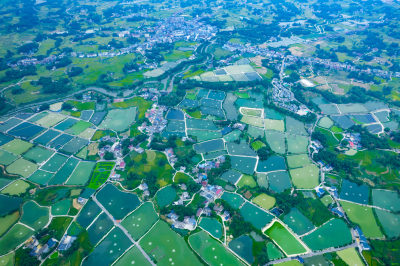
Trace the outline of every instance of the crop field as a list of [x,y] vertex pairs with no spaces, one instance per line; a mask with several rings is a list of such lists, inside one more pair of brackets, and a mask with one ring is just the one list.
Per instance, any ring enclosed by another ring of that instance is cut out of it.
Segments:
[[336,252],[339,257],[348,265],[364,265],[364,262],[362,261],[355,248],[349,248],[347,249],[341,250]]
[[255,141],[251,143],[251,147],[256,151],[257,151],[263,147],[265,147],[265,145],[262,141],[256,140],[258,141]]
[[265,234],[269,237],[288,255],[292,255],[305,253],[307,251],[305,247],[279,222],[275,221],[264,233]]
[[263,161],[259,160],[258,163],[257,168],[257,172],[269,172],[281,170],[286,170],[286,167],[285,160],[283,157],[274,155],[272,156],[270,156],[267,160]]
[[30,143],[22,140],[16,139],[13,140],[1,146],[1,149],[12,153],[16,155],[19,155],[25,152],[31,148],[34,145]]
[[136,246],[134,246],[131,248],[114,264],[112,265],[119,266],[123,266],[136,264],[135,265],[147,266],[151,266],[150,262],[147,260]]
[[257,137],[263,138],[265,134],[265,130],[262,128],[249,125],[248,128],[248,134],[254,138],[259,138]]
[[75,154],[84,147],[88,145],[89,143],[90,142],[86,139],[78,137],[76,137],[63,146],[62,151],[68,154]]
[[314,251],[326,249],[332,247],[338,247],[346,245],[352,242],[352,238],[351,233],[345,222],[343,220],[335,218],[326,223],[311,233],[307,235],[302,238],[303,242],[312,250]]
[[243,265],[239,259],[238,259],[224,247],[221,243],[216,240],[212,238],[206,233],[203,231],[197,233],[190,236],[189,239],[189,244],[204,261],[211,265],[223,264],[224,265]]
[[61,134],[57,131],[50,129],[44,133],[33,140],[34,142],[45,146],[46,145],[50,142],[55,138]]
[[65,120],[54,127],[54,128],[59,130],[64,131],[70,128],[78,122],[79,120],[71,118],[69,118]]
[[132,237],[136,241],[142,237],[151,227],[158,219],[158,215],[154,209],[153,203],[149,202],[145,202],[138,208],[133,212],[126,217],[121,223],[122,226],[127,229],[127,230]]
[[27,240],[30,236],[34,234],[34,231],[22,224],[18,223],[13,226],[1,239],[0,237],[0,256],[6,254]]
[[0,134],[0,146],[5,144],[13,140],[13,137],[5,135],[1,133]]
[[0,132],[5,132],[11,128],[21,123],[23,121],[21,120],[13,117],[8,120],[4,122],[0,125]]
[[89,121],[93,124],[97,126],[100,124],[106,115],[107,114],[106,111],[98,111],[100,112],[95,112],[92,116]]
[[111,265],[113,261],[114,261],[119,257],[133,244],[123,232],[122,230],[116,227],[100,242],[100,244],[96,246],[92,253],[82,262],[82,265],[87,266],[98,266],[100,261],[102,265]]
[[124,109],[114,109],[110,110],[105,118],[102,122],[99,127],[101,128],[114,130],[120,132],[127,130],[131,124],[135,121],[137,114],[137,108],[135,107],[130,107],[132,108]]
[[41,132],[44,131],[44,128],[40,126],[27,122],[23,122],[12,129],[8,131],[8,134],[12,135],[16,137],[19,137],[26,140],[29,140],[33,138]]
[[166,119],[173,119],[180,120],[184,120],[184,113],[181,111],[177,109],[170,109],[166,115]]
[[223,107],[225,111],[227,119],[232,120],[237,120],[238,116],[238,112],[235,106],[234,105],[235,100],[236,102],[237,97],[231,93],[228,93],[226,98],[224,102],[223,103]]
[[36,202],[32,201],[28,201],[23,205],[22,210],[22,215],[20,221],[20,222],[25,224],[38,231],[38,230],[42,229],[48,222],[49,220],[49,209],[46,207],[40,207]]
[[201,142],[204,141],[220,138],[222,137],[222,135],[220,131],[214,131],[202,130],[192,129],[188,129],[187,132],[188,135],[191,135],[197,138],[197,141]]
[[274,242],[268,242],[267,245],[267,250],[268,258],[271,260],[279,259],[285,256],[282,253],[277,246],[272,243]]
[[19,212],[17,211],[2,217],[0,217],[0,235],[2,235],[18,221],[19,217]]
[[1,194],[4,194],[12,196],[18,196],[25,193],[29,187],[30,185],[26,182],[22,180],[17,180],[15,181],[2,190],[1,189]]
[[140,245],[151,258],[155,260],[156,264],[165,265],[173,263],[176,265],[202,265],[199,261],[189,248],[183,238],[171,229],[168,224],[162,221],[158,221],[155,225],[140,241]]
[[65,199],[55,203],[55,204],[51,206],[51,213],[54,217],[55,216],[67,215],[70,209],[71,205],[71,199]]
[[348,218],[354,223],[359,224],[365,236],[369,238],[379,238],[384,237],[376,221],[371,207],[363,206],[357,204],[344,201],[340,201],[341,204]]
[[11,253],[10,253],[1,257],[0,258],[0,265],[3,266],[10,266],[14,265],[14,261],[15,253],[13,252]]
[[110,176],[111,172],[114,167],[115,163],[113,162],[98,162],[96,165],[91,177],[88,187],[96,190],[97,189],[104,183],[105,183],[109,176]]
[[378,209],[374,209],[380,222],[382,226],[386,236],[390,238],[400,237],[400,215]]
[[13,153],[3,150],[0,149],[0,164],[6,166],[10,164],[18,158],[18,156],[13,154]]
[[372,191],[372,195],[373,205],[376,206],[386,209],[393,212],[397,212],[400,211],[400,198],[398,193],[394,191],[383,190],[377,189],[373,189]]
[[35,171],[32,175],[29,176],[28,180],[30,180],[32,182],[43,185],[47,184],[49,180],[53,177],[54,174],[52,173],[46,172],[48,171],[43,171],[39,169],[40,170]]
[[253,248],[253,240],[247,235],[243,235],[239,237],[234,239],[230,242],[229,243],[229,248],[242,258],[244,260],[250,264],[254,263]]
[[69,158],[65,156],[58,153],[56,153],[40,168],[43,170],[51,172],[57,172],[61,167],[68,159]]
[[66,182],[67,185],[82,185],[86,184],[89,179],[95,164],[94,162],[82,161],[76,166],[76,167]]
[[238,188],[247,187],[251,188],[255,188],[257,185],[256,181],[254,179],[251,175],[242,175],[241,179],[236,184]]
[[230,133],[229,133],[222,138],[227,142],[232,142],[239,139],[240,137],[240,133],[242,133],[238,130],[235,130]]
[[199,226],[202,228],[214,237],[218,239],[220,239],[223,235],[223,229],[221,223],[216,219],[214,218],[204,217],[200,219]]
[[303,167],[310,164],[311,163],[309,158],[307,154],[297,154],[295,155],[288,155],[287,157],[287,161],[289,168],[298,168]]
[[245,116],[262,117],[263,113],[263,110],[261,109],[257,109],[251,108],[241,107],[239,110],[241,114]]
[[49,128],[57,124],[66,118],[64,115],[57,113],[48,113],[46,116],[36,121],[36,125],[37,124],[41,126]]
[[264,122],[262,118],[258,117],[251,116],[247,115],[243,115],[241,122],[257,127],[262,128],[264,128]]
[[300,135],[288,135],[287,138],[288,152],[291,153],[297,154],[301,153],[305,153],[307,152],[308,142],[308,137]]
[[187,119],[186,122],[187,128],[193,129],[210,130],[219,130],[211,120],[192,119]]
[[320,104],[317,106],[321,109],[321,113],[328,115],[337,114],[339,114],[340,113],[338,109],[336,104]]
[[265,119],[264,122],[265,126],[265,130],[274,130],[284,132],[285,130],[285,125],[283,120],[277,120],[269,119]]
[[45,161],[50,158],[53,154],[53,151],[48,150],[44,148],[37,146],[35,147],[34,147],[24,154],[23,157],[29,160],[33,161],[37,163],[41,163]]
[[193,145],[193,149],[198,153],[206,153],[221,150],[223,150],[225,147],[224,143],[222,139],[214,139],[216,140],[205,141],[207,142],[198,143]]
[[74,170],[77,165],[78,165],[79,161],[78,159],[72,157],[71,156],[61,168],[48,183],[49,185],[62,184],[67,180]]
[[87,228],[95,218],[96,217],[100,214],[101,210],[101,208],[93,201],[88,201],[84,206],[80,212],[76,220],[83,228]]
[[251,156],[256,157],[256,153],[250,148],[248,144],[244,143],[237,144],[237,143],[228,142],[226,145],[228,152],[231,155],[236,155]]
[[286,129],[287,133],[295,135],[302,135],[306,136],[308,135],[304,127],[304,124],[301,122],[289,116],[287,117],[286,118]]
[[74,138],[73,136],[67,134],[63,134],[53,139],[49,144],[49,146],[53,148],[58,149],[62,148],[63,146]]
[[368,204],[369,194],[369,190],[368,186],[364,184],[360,186],[347,180],[348,179],[343,179],[343,180],[339,197],[342,199],[354,202],[361,204]]
[[19,175],[26,178],[36,171],[37,167],[37,165],[31,162],[24,159],[20,158],[8,166],[7,165],[6,171],[11,174],[14,174]]
[[268,131],[270,130],[266,131],[265,132],[265,136],[267,141],[269,145],[273,151],[280,154],[284,154],[286,153],[285,134],[281,132],[273,131]]
[[302,214],[298,209],[294,207],[294,208],[291,209],[289,213],[284,216],[283,222],[289,226],[296,234],[301,235],[306,233],[314,229],[314,226],[309,219]]
[[177,194],[176,195],[176,191],[172,186],[168,186],[160,190],[156,193],[156,199],[158,206],[160,206],[162,208],[167,206],[171,204],[175,199]]
[[350,104],[337,104],[338,108],[339,109],[341,113],[345,114],[352,113],[357,113],[368,112],[364,105],[357,103],[352,103]]
[[22,203],[22,198],[17,197],[13,197],[7,196],[0,194],[0,206],[2,206],[2,208],[0,210],[0,217],[1,217],[19,209]]
[[102,212],[90,226],[87,230],[89,237],[89,239],[93,246],[95,246],[101,239],[107,233],[111,230],[114,225],[106,213]]
[[256,204],[262,208],[266,210],[268,210],[272,208],[275,204],[276,202],[275,198],[264,193],[259,194],[259,195],[252,199],[252,202]]
[[292,187],[291,182],[289,175],[287,171],[278,171],[276,172],[272,172],[267,174],[268,181],[270,189],[278,193],[280,193],[287,189],[291,188]]
[[242,204],[244,203],[244,199],[239,195],[235,193],[228,192],[224,192],[222,196],[221,195],[221,199],[227,202],[232,208],[239,209]]
[[[119,220],[123,218],[140,204],[140,200],[136,195],[118,190],[113,184],[108,184],[97,193],[96,197],[101,204],[106,208],[115,219]],[[129,205],[125,204],[127,202],[131,203]]]
[[310,189],[315,187],[318,186],[319,182],[319,169],[316,165],[312,164],[310,164],[301,168],[291,169],[290,172],[290,176],[291,174],[293,184],[298,188]]
[[83,132],[88,128],[92,126],[92,124],[88,122],[80,120],[78,122],[73,125],[68,129],[64,132],[74,135],[78,135]]
[[321,127],[328,129],[332,127],[333,125],[333,121],[329,118],[325,116],[326,117],[322,117],[318,122],[318,125]]
[[240,208],[240,212],[243,217],[245,221],[249,222],[255,227],[260,230],[265,226],[272,221],[273,218],[274,217],[263,210],[248,202],[247,202]]
[[232,168],[241,172],[245,174],[251,175],[254,172],[257,161],[257,159],[255,158],[249,157],[231,156],[231,164]]

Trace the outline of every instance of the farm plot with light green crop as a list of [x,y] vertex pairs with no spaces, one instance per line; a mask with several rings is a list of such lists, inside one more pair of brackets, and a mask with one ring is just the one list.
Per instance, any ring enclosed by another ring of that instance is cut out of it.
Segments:
[[133,246],[130,250],[123,255],[114,265],[117,266],[136,265],[145,266],[151,266],[150,262],[148,261],[136,246]]
[[364,265],[364,263],[361,259],[358,253],[355,248],[350,248],[342,250],[336,252],[339,257],[348,265]]
[[289,135],[287,136],[287,140],[288,152],[291,153],[297,154],[301,153],[305,153],[307,152],[308,142],[308,137],[300,135]]
[[280,222],[276,221],[263,233],[265,234],[269,237],[288,255],[292,255],[305,253],[307,250],[301,242],[283,226]]
[[259,194],[259,195],[252,199],[252,202],[256,204],[262,208],[266,210],[268,210],[272,208],[275,204],[276,202],[275,198],[264,193]]
[[318,121],[318,125],[321,127],[326,128],[328,129],[332,127],[334,123],[333,122],[329,117],[323,117]]
[[309,158],[308,154],[297,154],[295,155],[288,155],[287,157],[287,161],[289,168],[296,168],[303,167],[310,164],[311,162]]
[[34,234],[34,231],[26,226],[22,224],[18,223],[13,226],[5,235],[0,238],[0,256],[6,254],[24,242],[31,236]]
[[3,150],[0,149],[0,164],[6,166],[10,164],[18,158],[18,156],[13,154],[13,153]]
[[201,231],[189,237],[189,242],[190,246],[194,249],[199,256],[210,265],[221,265],[219,264],[228,265],[244,265],[242,262],[226,249],[221,243],[216,240],[212,238],[206,233],[203,231]]
[[255,188],[257,185],[256,181],[254,179],[251,175],[242,175],[242,176],[239,181],[238,181],[236,185],[240,188],[244,187]]
[[134,240],[137,240],[145,234],[158,219],[158,216],[154,209],[153,203],[149,202],[144,202],[141,206],[126,217],[121,223],[122,226],[127,229],[127,230]]
[[110,175],[112,170],[114,167],[115,163],[113,162],[98,162],[92,174],[88,187],[96,190],[97,189],[107,180]]
[[19,155],[25,152],[31,148],[34,145],[30,143],[19,139],[15,139],[7,143],[0,147],[0,148],[4,150],[12,153],[16,155]]
[[314,188],[319,185],[319,169],[316,165],[312,164],[309,164],[301,168],[292,169],[290,170],[290,174],[292,178],[292,183],[298,188],[309,189]]
[[50,158],[53,154],[54,152],[47,149],[43,148],[39,146],[35,146],[37,147],[34,147],[24,154],[23,157],[29,160],[33,161],[37,163],[41,163],[45,161]]
[[30,185],[26,182],[22,180],[16,180],[16,181],[10,184],[5,188],[2,191],[1,189],[1,194],[5,194],[13,196],[18,196],[25,193],[29,187]]
[[242,116],[241,122],[257,127],[262,128],[264,128],[264,122],[262,118],[258,117],[251,116],[245,115]]
[[92,126],[92,124],[88,122],[80,120],[71,127],[70,128],[65,131],[73,135],[78,135],[85,131],[88,128]]
[[275,131],[271,131],[269,130],[265,132],[265,136],[268,143],[272,150],[277,153],[284,154],[286,153],[285,134],[281,132]]
[[92,171],[95,165],[95,162],[81,161],[76,167],[69,178],[66,183],[66,185],[82,185],[86,184],[90,177]]
[[285,130],[285,128],[284,121],[282,120],[264,119],[265,130],[274,130],[284,132]]
[[37,124],[48,128],[53,126],[57,124],[66,118],[64,115],[57,113],[48,113],[47,115],[35,122]]
[[31,162],[24,159],[20,158],[8,166],[7,165],[6,171],[9,173],[19,175],[26,178],[28,177],[36,171],[37,167],[37,165]]
[[135,120],[137,113],[137,108],[135,107],[130,107],[132,108],[124,109],[114,109],[110,110],[105,118],[100,125],[99,128],[109,129],[114,130],[120,132],[127,130],[129,127]]

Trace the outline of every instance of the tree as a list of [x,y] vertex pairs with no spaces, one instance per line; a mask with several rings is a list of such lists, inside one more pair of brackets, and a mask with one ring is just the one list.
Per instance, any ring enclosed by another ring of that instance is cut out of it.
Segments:
[[107,160],[114,160],[115,158],[113,153],[108,151],[106,151],[104,155],[104,159]]

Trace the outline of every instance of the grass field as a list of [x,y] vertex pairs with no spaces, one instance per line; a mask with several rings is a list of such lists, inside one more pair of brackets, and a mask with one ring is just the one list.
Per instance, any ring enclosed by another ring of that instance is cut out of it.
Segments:
[[1,239],[0,237],[0,256],[5,254],[12,250],[21,244],[25,241],[32,235],[34,234],[34,231],[22,224],[18,223],[13,226]]
[[16,180],[16,181],[10,184],[5,188],[1,191],[1,194],[5,194],[13,196],[18,196],[26,192],[30,185],[26,182],[22,180]]
[[339,257],[348,265],[355,265],[353,266],[360,265],[364,265],[364,263],[361,259],[358,253],[355,248],[349,248],[347,249],[341,250],[336,252]]
[[1,146],[2,149],[12,153],[16,155],[19,155],[25,152],[31,148],[34,145],[30,143],[19,139],[15,139]]
[[114,167],[115,163],[113,162],[98,162],[96,165],[91,177],[88,187],[96,190],[97,189],[106,181],[111,173],[111,172]]
[[32,201],[28,201],[23,205],[22,210],[22,214],[20,222],[25,224],[36,230],[40,230],[42,228],[48,223],[49,219],[49,210],[47,207],[43,207],[39,206],[36,202]]
[[309,164],[301,168],[293,169],[290,170],[290,176],[291,174],[293,184],[298,188],[309,189],[316,187],[319,183],[319,169],[316,165],[312,164]]
[[194,249],[199,256],[210,265],[245,265],[231,253],[219,242],[212,238],[206,233],[203,231],[197,233],[190,236],[189,241],[190,246]]
[[288,255],[292,255],[305,253],[307,251],[303,244],[296,239],[280,222],[275,221],[264,233],[265,234],[269,237]]
[[2,217],[0,217],[0,236],[1,236],[13,225],[17,222],[20,216],[18,211],[17,211]]
[[84,185],[89,180],[91,172],[95,165],[95,163],[93,162],[81,161],[76,167],[69,178],[66,183],[68,185]]
[[202,265],[197,258],[188,247],[183,238],[181,237],[169,227],[169,225],[162,221],[158,221],[155,225],[140,241],[141,246],[151,258],[155,260],[156,263],[162,265],[169,265],[173,263],[176,265]]
[[125,227],[134,240],[137,240],[145,234],[158,219],[158,216],[154,209],[152,202],[145,202],[137,209],[132,213],[127,216],[120,224]]
[[380,238],[384,236],[376,222],[373,212],[371,207],[362,206],[357,204],[344,201],[340,201],[341,204],[349,219],[354,223],[359,224],[365,236],[369,238]]
[[252,202],[256,204],[262,208],[266,210],[268,210],[272,208],[275,204],[276,202],[275,198],[264,193],[259,194],[259,195],[252,199]]
[[0,266],[10,266],[14,265],[14,259],[15,253],[13,252],[11,253],[10,253],[1,257],[0,258]]
[[37,167],[37,165],[31,162],[21,158],[11,163],[6,169],[7,172],[12,174],[16,174],[26,178],[28,177],[36,171]]

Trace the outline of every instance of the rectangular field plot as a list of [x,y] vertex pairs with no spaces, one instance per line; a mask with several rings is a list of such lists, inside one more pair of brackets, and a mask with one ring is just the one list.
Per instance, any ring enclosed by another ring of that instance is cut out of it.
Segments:
[[50,129],[49,130],[40,135],[32,141],[34,141],[34,142],[42,145],[45,146],[55,138],[61,134],[57,131]]
[[198,153],[206,153],[221,150],[225,149],[224,142],[222,139],[215,139],[217,140],[212,140],[200,143],[194,144],[193,146],[194,150]]
[[259,160],[258,163],[256,172],[269,172],[281,170],[286,170],[286,165],[285,160],[282,156],[278,156],[275,155],[271,156],[266,160],[264,161]]
[[66,185],[82,185],[86,184],[90,177],[90,176],[95,164],[94,162],[82,161],[77,165],[77,166],[69,178],[66,183]]
[[192,119],[188,119],[187,118],[186,123],[187,128],[195,129],[210,130],[219,130],[211,120]]
[[51,214],[54,216],[58,216],[67,215],[70,209],[72,202],[72,200],[70,199],[65,199],[55,203],[55,204],[51,206]]
[[20,158],[8,166],[7,165],[6,171],[11,174],[14,174],[19,175],[26,178],[36,171],[37,167],[37,165],[31,162],[24,159]]
[[[20,179],[19,179],[14,182],[8,185],[3,189],[1,189],[5,186],[0,185],[1,194],[13,196],[18,196],[26,192],[27,189],[29,188],[30,184]],[[10,182],[13,180],[7,180]]]
[[279,171],[275,172],[271,172],[267,174],[268,181],[269,185],[269,188],[273,191],[280,193],[287,189],[289,189],[293,186],[291,184],[289,175],[287,171]]
[[134,246],[127,252],[114,264],[112,265],[119,266],[134,265],[132,264],[143,266],[151,266],[150,262],[148,261],[136,246]]
[[332,219],[311,233],[307,235],[302,238],[303,241],[310,249],[314,251],[326,249],[332,247],[340,247],[351,243],[352,239],[351,233],[349,229],[344,221],[340,219]]
[[240,212],[243,217],[245,221],[249,222],[256,228],[260,230],[263,228],[272,221],[273,218],[274,217],[260,208],[248,202],[247,202],[240,208]]
[[200,141],[204,141],[220,138],[222,137],[221,131],[216,131],[202,130],[192,129],[188,129],[187,131],[187,135],[196,137],[197,141],[202,142]]
[[67,160],[69,158],[65,156],[57,153],[56,153],[40,168],[43,170],[55,173]]
[[69,118],[55,126],[54,128],[58,130],[64,131],[68,129],[78,122],[78,120],[77,119]]
[[91,200],[87,202],[82,209],[79,214],[76,221],[77,221],[79,225],[80,225],[84,228],[87,228],[92,222],[100,213],[101,212],[101,208],[93,201],[92,202]]
[[63,146],[62,151],[69,154],[74,154],[81,150],[83,147],[88,145],[89,143],[90,142],[86,139],[76,137]]
[[395,191],[384,190],[378,189],[373,189],[372,191],[372,195],[373,205],[393,212],[397,212],[400,211],[400,198],[399,194]]
[[0,147],[4,150],[12,153],[16,155],[19,155],[25,152],[31,148],[34,145],[30,143],[22,140],[16,139],[13,140],[7,143]]
[[61,148],[67,143],[74,138],[73,136],[66,134],[62,134],[49,143],[49,146],[52,148],[59,149]]
[[166,129],[166,131],[173,132],[184,132],[185,130],[185,123],[184,121],[176,120],[169,120]]
[[116,227],[99,243],[101,244],[97,245],[93,251],[82,263],[83,266],[89,266],[110,265],[118,258],[133,244],[120,228]]
[[76,123],[71,127],[64,132],[69,133],[73,135],[78,135],[84,131],[88,128],[92,126],[92,124],[88,122],[84,121],[79,121]]
[[221,179],[222,179],[232,184],[236,184],[236,183],[242,175],[240,172],[231,169],[225,172],[221,175]]
[[353,103],[349,104],[338,104],[337,106],[341,113],[345,114],[352,113],[359,113],[368,112],[364,105],[357,103]]
[[237,97],[231,93],[228,93],[226,98],[224,102],[223,103],[223,108],[225,111],[227,119],[232,120],[237,120],[239,114],[235,106],[234,105],[235,100],[236,102]]
[[27,122],[23,122],[12,129],[8,131],[8,134],[27,140],[29,140],[33,138],[41,132],[44,131],[44,128],[40,126]]
[[280,154],[284,154],[286,153],[285,134],[281,132],[275,131],[266,131],[265,134],[266,139],[269,145],[273,151]]
[[51,127],[57,124],[66,118],[64,115],[56,113],[48,113],[46,116],[36,121],[36,124],[40,125],[44,127]]
[[375,209],[375,211],[386,236],[390,238],[395,238],[400,236],[400,215],[398,214],[393,213],[378,209]]
[[221,91],[213,90],[211,90],[208,95],[208,98],[221,101],[225,99],[225,92]]
[[186,243],[183,238],[172,230],[169,225],[162,221],[158,221],[152,229],[140,240],[140,244],[147,254],[159,264],[162,265],[168,265],[173,262],[176,265],[202,265],[197,258],[188,247]]
[[135,121],[137,113],[137,111],[136,107],[130,107],[132,108],[122,109],[113,109],[109,111],[106,117],[102,122],[99,127],[105,129],[109,129],[114,130],[120,132],[127,130],[131,124]]
[[88,187],[96,190],[97,189],[107,180],[115,164],[114,162],[98,162],[92,174],[90,182],[88,186]]
[[285,131],[285,127],[284,122],[283,120],[278,120],[266,119],[264,120],[265,130],[274,130],[283,132]]
[[93,110],[85,110],[81,112],[81,114],[80,119],[85,121],[89,121],[92,116],[94,112]]
[[5,132],[11,128],[14,127],[22,122],[22,120],[21,120],[13,117],[9,119],[8,120],[1,123],[0,126],[0,132]]
[[303,244],[292,235],[280,222],[276,221],[263,233],[265,234],[269,237],[284,251],[286,255],[293,255],[305,253],[307,251]]
[[257,161],[257,159],[255,158],[249,157],[231,156],[231,162],[232,168],[241,172],[245,174],[249,174],[250,175],[254,173],[255,168]]
[[283,222],[289,226],[296,234],[301,235],[306,233],[314,229],[314,226],[309,219],[302,214],[297,208],[292,208],[289,213],[284,216]]
[[252,202],[256,204],[262,208],[266,210],[268,210],[275,206],[276,200],[275,198],[264,193],[262,193],[252,199]]
[[357,204],[344,201],[340,201],[341,204],[348,218],[354,223],[359,224],[365,236],[369,238],[379,238],[384,237],[376,221],[371,207],[363,206]]
[[225,116],[224,112],[222,108],[211,107],[207,106],[202,106],[201,105],[200,110],[203,115],[209,115],[221,118],[225,118]]
[[303,135],[307,136],[308,135],[304,127],[304,124],[301,122],[289,116],[287,116],[286,119],[286,129],[287,133],[295,135]]
[[0,164],[6,166],[10,164],[18,158],[18,156],[13,154],[13,153],[3,150],[0,149]]
[[170,109],[166,115],[166,119],[179,120],[184,120],[184,113],[181,111],[177,109]]
[[5,135],[1,133],[0,134],[0,145],[3,145],[13,140],[14,138],[10,136]]
[[190,246],[194,249],[199,256],[210,265],[217,265],[221,264],[226,265],[245,265],[224,247],[221,243],[216,240],[212,238],[204,231],[201,231],[195,234],[194,234],[189,237],[189,242]]
[[158,219],[158,216],[154,209],[152,202],[145,202],[137,209],[132,213],[127,216],[121,223],[122,226],[127,229],[127,230],[134,240],[137,240],[143,236],[151,227]]
[[308,137],[300,135],[288,135],[287,138],[288,153],[298,154],[299,153],[306,153],[308,149]]
[[310,158],[309,160],[308,154],[298,154],[296,155],[289,155],[287,156],[287,160],[289,168],[297,168],[305,166],[311,163]]
[[24,158],[32,161],[37,163],[41,163],[45,161],[50,158],[53,154],[54,152],[38,146],[36,146],[31,149],[23,155]]
[[93,128],[87,128],[87,129],[80,133],[78,136],[85,139],[90,140],[94,134],[96,130]]
[[98,111],[100,112],[95,112],[90,119],[90,122],[95,125],[97,126],[101,123],[105,116],[106,116],[107,112],[103,111]]
[[368,204],[369,200],[369,190],[368,186],[364,184],[360,185],[358,185],[355,183],[351,182],[346,179],[343,179],[343,180],[339,197],[340,197],[340,199],[346,200],[354,202],[361,204]]
[[52,173],[40,170],[38,170],[32,174],[28,179],[29,180],[35,183],[43,185],[47,184],[49,180],[53,177],[54,174]]
[[34,234],[34,231],[26,226],[18,223],[13,226],[7,233],[0,238],[0,256],[6,254],[27,240],[30,236]]
[[312,164],[309,164],[301,168],[293,169],[290,170],[290,174],[292,178],[293,185],[297,187],[297,188],[310,189],[314,188],[319,185],[319,169],[316,165]]
[[259,138],[257,137],[263,138],[265,134],[265,132],[263,128],[253,126],[249,125],[248,127],[248,131],[247,131],[250,136],[254,138]]
[[243,115],[241,122],[257,127],[262,128],[264,128],[264,121],[263,119],[259,117],[255,117],[246,115]]
[[[115,186],[111,184],[107,184],[97,193],[96,197],[101,204],[105,207],[116,220],[119,220],[123,218],[138,206],[139,206],[140,202],[139,198],[135,194],[119,191]],[[130,204],[126,204],[127,201]]]
[[67,180],[77,165],[78,165],[79,161],[78,159],[71,157],[67,160],[67,161],[61,168],[53,177],[48,183],[49,185],[53,185],[62,184]]
[[103,237],[113,226],[113,221],[108,217],[106,213],[102,212],[90,226],[87,230],[88,231],[89,239],[92,245],[95,246]]
[[239,155],[248,156],[252,156],[256,157],[257,156],[255,152],[250,148],[248,144],[244,143],[237,144],[232,142],[229,142],[226,144],[228,152],[231,155]]
[[336,104],[320,104],[317,106],[321,109],[321,113],[327,115],[338,114],[340,113],[338,108]]
[[239,195],[235,193],[228,192],[224,192],[222,196],[221,195],[221,199],[227,202],[232,208],[239,209],[242,204],[244,203],[244,199]]

